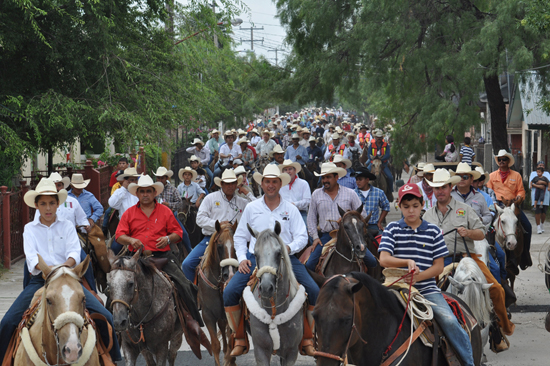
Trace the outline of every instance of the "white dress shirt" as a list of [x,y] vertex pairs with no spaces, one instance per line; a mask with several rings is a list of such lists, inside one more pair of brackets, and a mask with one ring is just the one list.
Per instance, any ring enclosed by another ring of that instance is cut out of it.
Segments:
[[139,202],[139,199],[135,196],[129,193],[129,191],[125,187],[121,187],[116,190],[110,198],[109,197],[108,203],[110,207],[119,211],[119,217],[121,217],[127,209],[135,205]]
[[276,144],[276,143],[273,139],[269,139],[267,143],[263,138],[256,146],[256,151],[258,155],[258,156],[262,157],[264,156],[268,156],[271,151],[275,148]]
[[253,136],[250,140],[250,144],[255,147],[257,144],[258,143],[261,141],[261,137],[257,135],[255,136]]
[[210,161],[210,151],[208,147],[204,146],[201,150],[197,150],[195,146],[193,146],[188,148],[187,147],[186,151],[193,154],[194,155],[199,158],[203,166],[207,166]]
[[297,207],[299,211],[308,211],[311,198],[311,193],[309,185],[306,181],[296,176],[295,182],[282,187],[279,192],[282,198],[287,201],[293,204]]
[[[247,249],[250,253],[254,254],[256,238],[252,237],[247,227],[247,224],[259,233],[266,229],[274,229],[276,220],[281,224],[281,231],[280,236],[284,244],[290,247],[291,255],[300,251],[308,244],[308,239],[306,227],[299,211],[296,207],[287,201],[281,198],[279,206],[273,211],[266,205],[264,196],[247,205],[243,213],[234,236],[234,245],[239,263],[246,259]],[[249,247],[246,246],[249,241]]]
[[74,226],[70,221],[57,219],[49,226],[43,225],[40,220],[31,222],[25,225],[23,236],[24,247],[24,251],[28,268],[32,275],[38,275],[41,271],[35,268],[38,263],[38,258],[37,253],[41,255],[47,265],[51,266],[65,263],[69,258],[73,258],[78,265],[81,260],[81,248],[78,236]]
[[[88,226],[89,222],[86,214],[79,203],[74,197],[68,196],[65,202],[59,206],[56,213],[59,220],[66,220],[70,222],[74,227],[79,226]],[[40,214],[39,210],[36,210],[33,222],[37,222],[39,220]]]
[[[244,209],[248,203],[248,200],[234,195],[230,202],[221,189],[206,196],[199,208],[196,218],[196,224],[202,228],[202,233],[207,236],[213,235],[215,231],[215,223],[218,219],[219,222],[226,221],[233,223],[236,221],[240,221]],[[248,196],[253,200],[254,198],[250,190]]]
[[232,160],[236,158],[238,155],[242,154],[242,152],[241,147],[234,143],[231,149],[230,149],[228,144],[226,144],[222,145],[219,149],[219,154],[227,155],[231,154],[231,157],[223,158],[221,160],[224,165],[228,163],[230,159]]

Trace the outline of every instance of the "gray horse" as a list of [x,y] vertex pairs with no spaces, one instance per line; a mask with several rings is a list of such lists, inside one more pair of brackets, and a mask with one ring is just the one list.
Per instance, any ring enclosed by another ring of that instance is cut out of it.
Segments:
[[[281,229],[280,223],[276,222],[274,231],[267,229],[259,233],[248,225],[248,229],[252,236],[256,238],[255,250],[256,263],[258,270],[257,275],[259,282],[253,294],[248,286],[243,293],[243,297],[251,314],[249,328],[252,337],[254,348],[254,353],[257,365],[269,365],[273,352],[280,357],[281,366],[292,366],[296,362],[303,333],[303,306],[305,299],[305,292],[302,286],[298,286],[286,247],[279,236]],[[274,320],[271,315],[275,315]],[[259,303],[256,299],[260,299]]]
[[117,258],[110,250],[108,256],[111,266],[109,283],[114,325],[116,331],[122,333],[122,348],[126,361],[126,366],[132,366],[136,364],[137,357],[141,353],[145,359],[148,366],[153,365],[164,366],[167,359],[170,366],[174,365],[177,352],[182,343],[183,330],[176,312],[172,289],[166,279],[161,277],[145,265],[140,258],[141,249],[132,257],[123,257]]

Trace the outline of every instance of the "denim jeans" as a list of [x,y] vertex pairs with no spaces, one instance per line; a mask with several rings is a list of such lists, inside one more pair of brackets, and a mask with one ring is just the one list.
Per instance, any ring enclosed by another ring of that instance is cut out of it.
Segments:
[[[31,277],[27,285],[11,306],[0,323],[0,359],[4,358],[9,342],[13,333],[16,329],[24,313],[30,305],[35,292],[43,286],[45,282],[41,274]],[[90,292],[83,287],[83,289],[86,299],[86,307],[90,313],[99,313],[104,316],[114,329],[112,315]],[[116,335],[112,333],[113,345],[110,354],[113,361],[121,361],[120,349]],[[103,321],[97,321],[96,324],[100,331],[100,335],[107,346],[109,341],[108,327]]]
[[189,254],[192,250],[192,249],[190,241],[189,236],[184,226],[178,218],[177,216],[177,212],[173,211],[174,217],[175,215],[176,220],[182,229],[183,232],[182,239],[183,244]]
[[472,347],[467,333],[460,325],[456,317],[453,313],[442,294],[438,292],[438,293],[429,294],[424,296],[427,300],[432,302],[437,305],[432,307],[434,316],[446,337],[462,361],[462,364],[466,366],[473,366],[474,364]]
[[110,207],[108,207],[105,211],[103,218],[102,226],[102,230],[104,233],[104,235],[107,231],[109,227],[109,220],[111,213],[113,209]]
[[[307,216],[308,212],[306,211],[300,211],[300,213],[304,222],[304,223],[306,226],[307,229]],[[308,234],[308,244],[311,244],[313,240],[312,239]]]
[[201,258],[204,254],[210,240],[211,236],[205,236],[202,241],[198,243],[184,260],[182,264],[182,270],[188,280],[192,282],[194,281],[195,271],[200,262]]
[[[314,271],[319,261],[322,251],[323,246],[329,241],[331,240],[330,233],[324,233],[318,238],[321,240],[321,244],[316,247],[311,254],[305,266],[312,271]],[[377,266],[378,262],[375,256],[366,248],[365,255],[363,261],[367,267],[373,268]]]
[[[247,259],[251,261],[252,265],[248,274],[244,274],[239,272],[236,273],[229,282],[223,293],[224,303],[225,307],[233,306],[238,304],[244,290],[256,265],[255,256],[248,252],[247,255]],[[290,255],[290,258],[294,274],[298,282],[303,285],[308,295],[310,305],[315,305],[319,291],[319,287],[311,277],[307,271],[305,266],[298,260],[295,255]]]
[[213,174],[209,167],[210,166],[203,166],[203,167],[205,171],[208,175],[210,179],[211,184],[213,181]]
[[506,269],[505,265],[506,261],[505,253],[498,243],[495,243],[496,253],[497,258],[496,259],[491,255],[489,255],[489,262],[488,266],[493,276],[501,283],[503,279],[506,279],[507,275]]

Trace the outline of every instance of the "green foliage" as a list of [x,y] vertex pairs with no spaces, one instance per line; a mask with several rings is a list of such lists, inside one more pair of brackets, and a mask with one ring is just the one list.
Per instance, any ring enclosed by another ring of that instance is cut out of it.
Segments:
[[162,156],[162,149],[158,145],[150,144],[144,147],[146,168],[148,174],[152,175],[152,172],[155,172],[157,168],[161,166]]

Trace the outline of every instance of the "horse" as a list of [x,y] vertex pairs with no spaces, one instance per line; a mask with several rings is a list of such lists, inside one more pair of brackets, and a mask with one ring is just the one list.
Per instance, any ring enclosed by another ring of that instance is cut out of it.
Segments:
[[218,339],[217,327],[219,327],[223,344],[224,360],[224,365],[235,365],[235,358],[229,357],[228,341],[230,330],[225,314],[223,300],[223,289],[236,272],[238,264],[233,244],[233,238],[237,225],[237,221],[233,224],[227,223],[221,224],[216,220],[215,227],[216,231],[211,238],[204,256],[203,262],[199,266],[198,285],[198,298],[202,308],[202,314],[203,320],[210,334],[211,343],[216,365],[220,366],[219,354],[220,350],[220,343]]
[[360,160],[361,151],[359,150],[350,150],[351,154],[351,160],[352,164],[351,168],[355,171],[356,171],[360,168],[364,166],[363,165]]
[[306,162],[305,166],[312,174],[312,176],[308,182],[310,189],[311,192],[315,191],[320,185],[320,181],[319,177],[315,176],[314,173],[315,172],[319,173],[320,171],[318,158],[314,159],[316,160]]
[[[184,226],[188,234],[192,249],[202,240],[204,236],[200,227],[196,223],[196,218],[198,211],[195,204],[191,203],[189,198],[183,198],[182,201],[181,209],[178,214],[178,218]],[[180,252],[183,252],[183,244],[180,249],[179,245]],[[179,261],[180,257],[181,256],[177,256]]]
[[60,364],[99,365],[99,357],[96,347],[96,334],[91,324],[86,321],[85,306],[85,295],[80,282],[90,262],[89,256],[73,269],[66,266],[57,266],[50,268],[38,254],[39,261],[38,265],[46,279],[42,294],[42,299],[35,320],[29,330],[25,326],[21,332],[21,346],[17,350],[14,362],[15,366],[31,365]]
[[497,212],[494,219],[493,224],[495,228],[495,240],[502,246],[506,253],[506,268],[512,291],[514,288],[515,278],[519,273],[519,262],[521,258],[523,250],[523,230],[521,224],[518,219],[518,215],[520,214],[520,208],[515,204],[504,200],[502,201],[506,206],[504,209],[495,204]]
[[[313,276],[321,288],[313,314],[315,320],[318,345],[317,366],[346,364],[365,365],[381,365],[384,360],[384,354],[394,338],[394,347],[386,354],[389,358],[401,345],[408,344],[411,333],[411,321],[404,321],[400,329],[400,324],[404,316],[405,310],[394,295],[384,286],[367,274],[353,272],[346,275],[333,276],[327,280],[317,275]],[[431,365],[444,365],[448,363],[441,349],[437,352],[437,360],[433,363],[433,349],[425,346],[422,342],[416,341],[411,344],[406,357],[402,359],[402,366]],[[470,333],[475,365],[480,365],[482,350],[481,339],[479,327],[472,327]],[[466,311],[468,307],[459,299],[455,298]]]
[[376,157],[372,162],[371,171],[376,177],[375,181],[371,182],[372,185],[382,190],[385,194],[389,201],[392,202],[393,200],[393,192],[390,191],[389,185],[387,181],[387,178],[383,171],[382,160]]
[[248,286],[243,293],[243,298],[250,312],[249,330],[253,340],[256,365],[270,365],[271,356],[275,352],[280,358],[281,366],[292,366],[296,362],[303,333],[303,306],[306,300],[305,288],[298,284],[293,272],[290,258],[285,245],[279,236],[281,229],[280,223],[276,221],[274,230],[267,229],[259,233],[248,225],[248,229],[252,236],[256,238],[255,249],[257,268],[256,276],[258,280],[258,285],[253,293]]
[[176,304],[172,292],[172,286],[167,279],[158,274],[147,264],[145,259],[140,258],[141,250],[139,250],[131,257],[116,257],[113,252],[109,251],[108,257],[111,264],[109,283],[113,318],[115,331],[120,332],[122,341],[121,347],[124,353],[127,366],[135,365],[138,356],[141,352],[148,365],[165,365],[167,358],[170,365],[173,366],[178,350],[182,343],[183,329],[175,308]]

